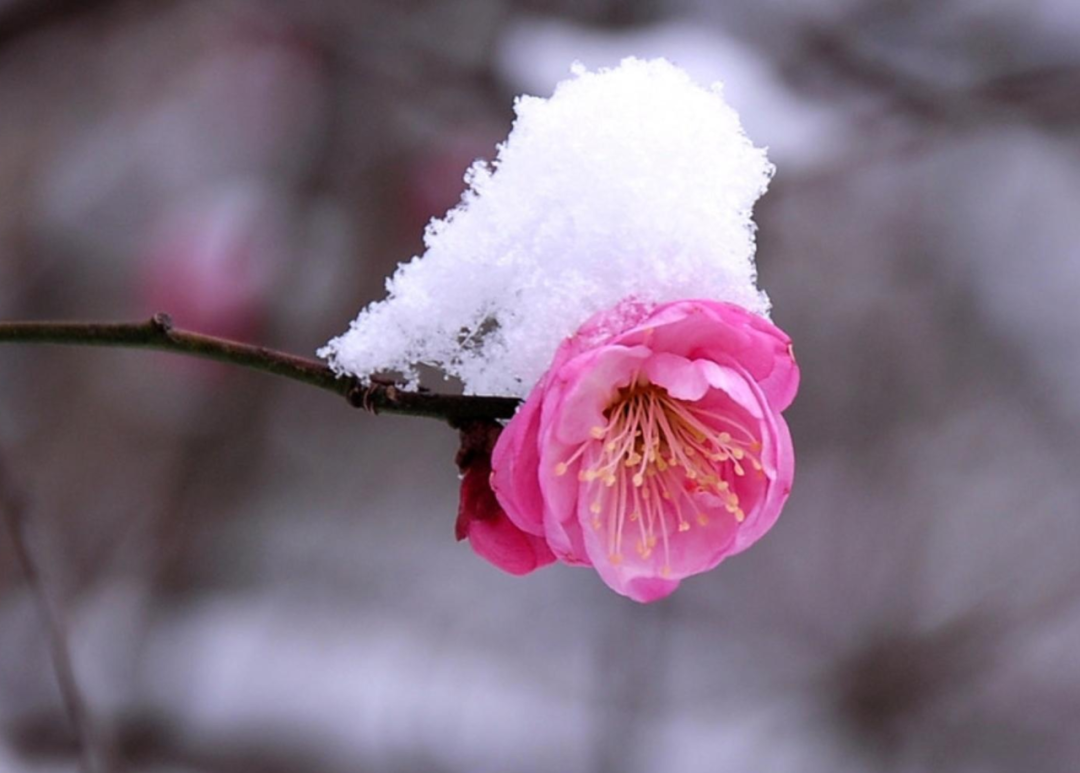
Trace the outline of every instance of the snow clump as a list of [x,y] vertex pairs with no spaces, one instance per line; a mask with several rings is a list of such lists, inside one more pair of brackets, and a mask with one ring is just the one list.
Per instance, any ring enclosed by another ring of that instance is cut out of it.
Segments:
[[766,316],[769,300],[756,286],[752,207],[767,186],[773,171],[763,149],[755,148],[743,132],[737,115],[724,100],[720,83],[706,89],[694,84],[685,72],[663,59],[644,61],[628,57],[616,68],[590,72],[578,64],[549,100],[524,95],[515,102],[516,121],[492,165],[478,160],[465,175],[468,186],[459,205],[425,229],[426,253],[401,266],[387,283],[388,297],[365,308],[347,331],[319,351],[335,371],[365,380],[380,372],[399,372],[415,387],[420,363],[435,366],[447,376],[461,378],[466,393],[524,397],[548,367],[558,345],[593,314],[631,298],[648,303],[700,298],[732,302]]

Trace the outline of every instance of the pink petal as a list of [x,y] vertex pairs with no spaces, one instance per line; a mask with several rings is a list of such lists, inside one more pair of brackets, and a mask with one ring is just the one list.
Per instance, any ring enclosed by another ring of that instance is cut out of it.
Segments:
[[571,457],[576,447],[563,443],[557,439],[553,417],[558,415],[556,408],[560,403],[567,384],[560,382],[553,385],[545,399],[544,415],[548,420],[542,421],[540,435],[540,458],[538,474],[544,505],[543,520],[544,532],[549,544],[560,560],[573,565],[588,565],[589,561],[582,540],[581,529],[576,517],[577,499],[579,491],[578,474],[581,468],[581,459],[569,464],[565,473],[561,475],[557,474],[558,465]]
[[459,539],[467,539],[475,552],[496,566],[512,574],[523,575],[554,561],[555,557],[543,538],[522,531],[507,517],[497,501],[489,485],[490,467],[485,463],[476,463],[466,472],[462,481],[458,518],[455,531]]
[[627,581],[624,594],[633,600],[642,603],[650,603],[665,598],[677,589],[680,583],[676,580],[667,580],[655,577],[637,577]]
[[[792,488],[795,466],[793,445],[787,423],[778,411],[768,410],[767,398],[760,386],[748,378],[744,380],[759,404],[765,408],[761,418],[763,430],[761,436],[762,444],[761,459],[767,474],[768,485],[754,508],[747,511],[745,520],[738,532],[731,554],[742,552],[763,536],[776,522]],[[728,362],[728,369],[737,372],[739,367]]]
[[650,382],[664,388],[672,397],[683,400],[694,401],[699,399],[708,391],[710,384],[704,369],[685,357],[665,352],[653,354],[645,364],[644,372]]
[[692,360],[728,356],[740,364],[762,388],[774,410],[783,410],[791,403],[799,385],[799,371],[794,359],[790,338],[768,320],[733,304],[707,300],[690,300],[661,304],[634,327],[612,339],[612,343],[627,345],[646,344],[655,351],[679,355]]
[[576,444],[589,440],[593,428],[608,424],[604,413],[621,388],[628,386],[634,379],[651,353],[645,346],[628,347],[611,345],[590,351],[568,361],[559,371],[558,380],[561,384],[558,402],[546,398],[544,411],[554,422],[554,436],[563,443]]
[[491,486],[499,502],[510,519],[523,531],[539,536],[544,535],[543,520],[544,504],[538,478],[540,466],[540,450],[538,440],[544,390],[542,381],[534,389],[525,402],[501,433],[492,453],[492,467]]
[[468,533],[469,543],[476,553],[497,567],[513,575],[524,575],[555,561],[555,556],[542,538],[523,532],[504,516],[493,520],[471,522]]

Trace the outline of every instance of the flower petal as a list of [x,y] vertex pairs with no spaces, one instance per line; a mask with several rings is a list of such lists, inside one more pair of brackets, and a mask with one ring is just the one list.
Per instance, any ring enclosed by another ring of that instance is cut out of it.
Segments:
[[492,468],[491,485],[496,497],[511,520],[521,529],[529,533],[539,536],[544,535],[543,520],[544,502],[538,478],[540,466],[540,448],[538,440],[543,396],[543,381],[533,391],[500,435],[492,453]]
[[545,400],[545,412],[554,422],[554,435],[561,443],[576,444],[589,440],[593,428],[607,425],[604,413],[621,388],[628,386],[634,379],[651,353],[645,346],[628,347],[611,345],[596,349],[569,360],[560,371],[561,388],[558,401]]
[[[673,397],[680,400],[695,401],[700,399],[711,386],[705,369],[687,358],[666,352],[661,352],[652,355],[645,364],[644,372],[650,382],[662,387]],[[706,361],[698,361],[708,364]]]
[[727,356],[739,363],[762,388],[774,410],[783,410],[791,403],[798,388],[799,370],[794,358],[790,338],[770,321],[733,304],[701,299],[661,304],[633,327],[612,338],[610,342],[625,345],[644,344],[655,350],[679,355],[691,359],[715,359],[719,356]]
[[469,543],[475,552],[497,567],[513,575],[524,575],[555,561],[556,557],[543,538],[523,532],[514,525],[507,517],[503,515],[495,519],[473,521],[468,528],[468,537]]
[[515,575],[523,575],[554,561],[555,557],[543,537],[525,533],[511,521],[500,506],[489,484],[491,469],[485,461],[475,464],[467,470],[462,480],[458,519],[455,529],[458,539],[467,539],[476,553],[501,569]]

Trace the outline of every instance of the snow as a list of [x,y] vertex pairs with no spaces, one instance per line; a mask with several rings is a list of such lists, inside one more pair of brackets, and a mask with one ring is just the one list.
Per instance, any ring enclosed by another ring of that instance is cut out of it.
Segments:
[[698,82],[707,83],[723,78],[725,100],[739,112],[746,133],[767,146],[770,157],[787,173],[812,171],[840,160],[851,143],[850,112],[810,99],[791,88],[763,53],[716,26],[702,24],[698,19],[670,20],[644,26],[614,29],[576,23],[570,20],[523,15],[508,25],[494,48],[497,69],[508,82],[531,93],[546,93],[565,76],[565,63],[575,57],[590,67],[613,66],[628,55],[651,57],[677,51],[677,64]]
[[397,372],[415,386],[418,364],[429,364],[462,381],[466,393],[524,396],[545,371],[558,344],[592,314],[631,297],[648,303],[690,298],[710,298],[737,303],[759,314],[768,313],[768,299],[755,285],[753,204],[766,188],[773,170],[762,149],[755,148],[743,133],[737,114],[725,102],[720,85],[705,89],[668,61],[628,59],[613,69],[588,72],[579,64],[548,100],[524,95],[515,102],[515,125],[491,166],[478,161],[465,176],[469,186],[457,208],[427,226],[424,254],[401,266],[387,283],[388,297],[363,310],[347,332],[319,351],[336,371],[366,379],[379,372]]

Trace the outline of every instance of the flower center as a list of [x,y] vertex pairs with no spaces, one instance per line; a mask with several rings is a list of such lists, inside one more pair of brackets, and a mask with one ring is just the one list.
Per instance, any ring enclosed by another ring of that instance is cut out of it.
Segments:
[[585,495],[590,498],[591,526],[598,531],[606,528],[609,561],[621,564],[625,544],[632,539],[637,554],[644,560],[651,559],[658,544],[664,556],[661,576],[670,575],[671,541],[679,533],[691,531],[693,522],[704,528],[711,522],[703,509],[725,508],[740,524],[746,517],[733,486],[735,478],[745,476],[747,465],[760,472],[760,441],[735,418],[670,396],[661,386],[639,383],[623,389],[605,412],[608,424],[591,428],[592,439],[583,443],[569,459],[556,465],[556,475],[565,475],[571,464],[584,456],[579,478],[585,485]]

